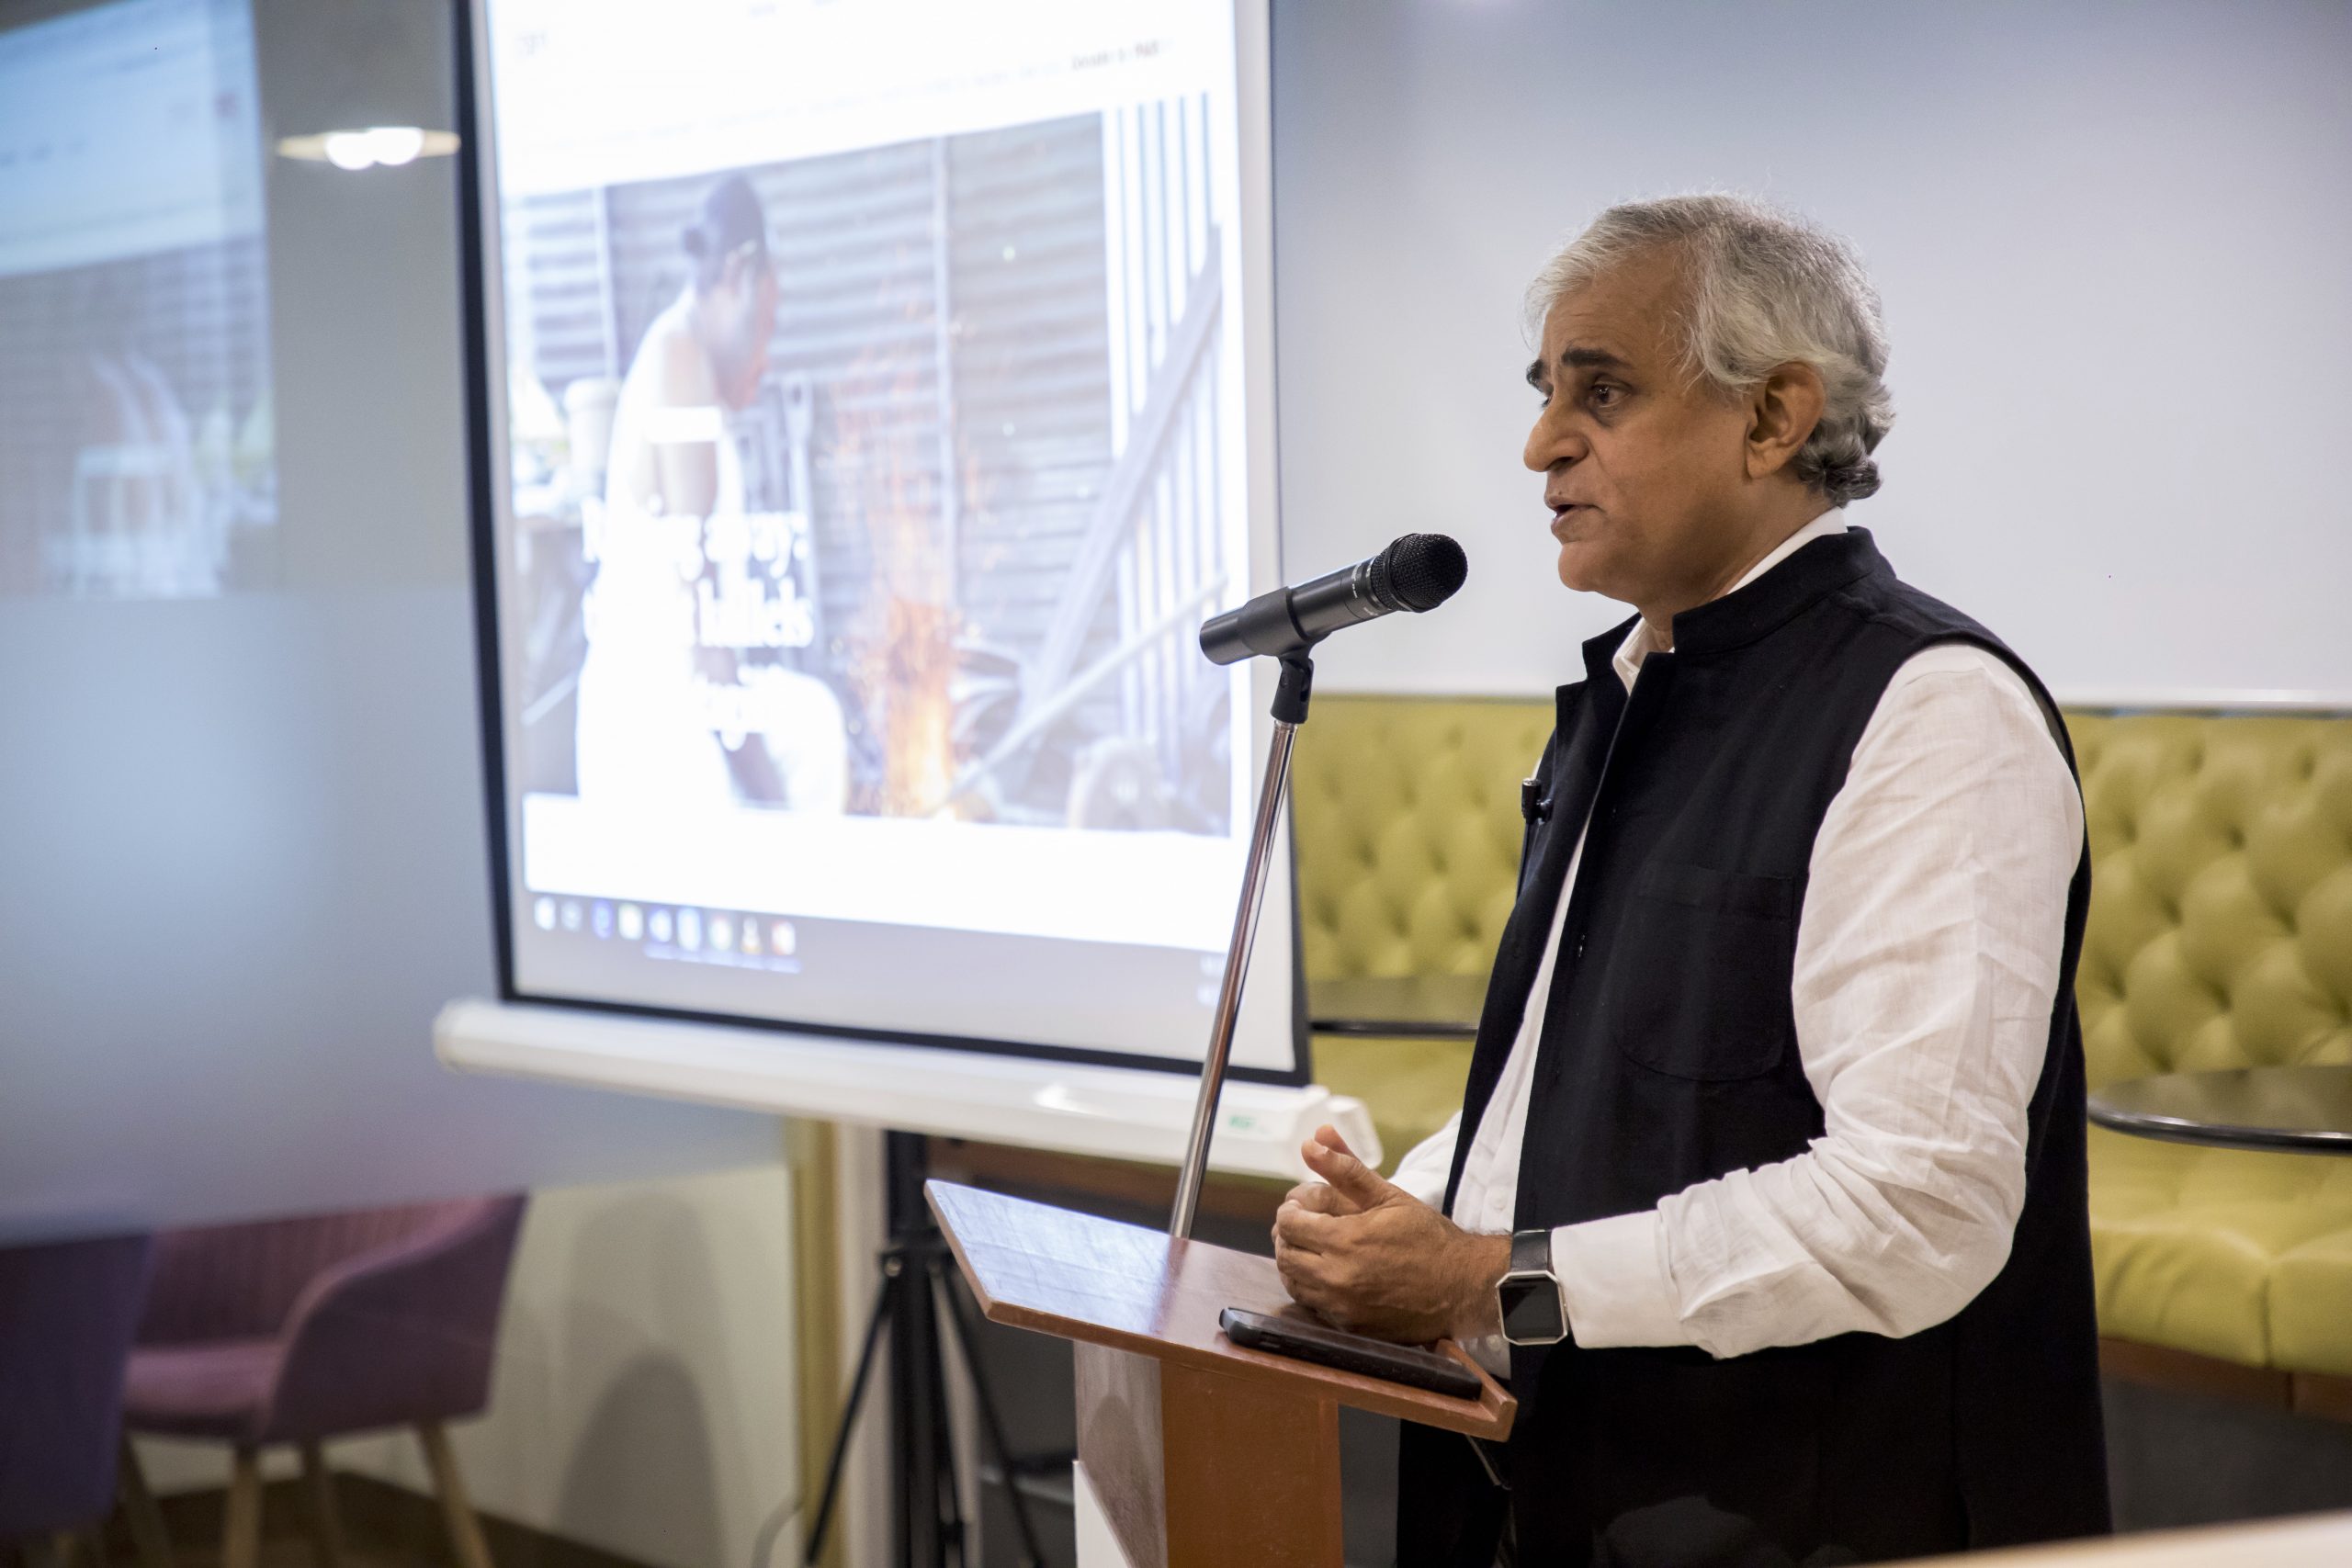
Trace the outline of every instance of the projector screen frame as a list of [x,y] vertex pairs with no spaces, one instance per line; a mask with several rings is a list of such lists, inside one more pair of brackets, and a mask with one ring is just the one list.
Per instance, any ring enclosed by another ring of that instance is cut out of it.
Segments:
[[[519,874],[508,795],[501,611],[503,581],[499,536],[507,477],[504,290],[489,285],[503,274],[492,88],[487,0],[452,0],[462,343],[469,558],[497,998],[507,1003],[576,1010],[587,1013],[942,1049],[1185,1076],[1199,1075],[1201,1060],[997,1038],[740,1014],[526,990],[516,980],[514,889]],[[1242,376],[1256,394],[1247,401],[1246,480],[1252,516],[1264,518],[1269,545],[1252,544],[1252,577],[1242,598],[1282,581],[1273,371],[1271,26],[1268,0],[1224,0],[1233,10],[1241,238]],[[1291,1065],[1288,1070],[1235,1064],[1227,1073],[1235,1081],[1291,1088],[1311,1083],[1312,1061],[1296,895],[1296,850],[1286,800],[1283,811],[1289,962]],[[1272,670],[1251,671],[1253,756],[1271,740]]]

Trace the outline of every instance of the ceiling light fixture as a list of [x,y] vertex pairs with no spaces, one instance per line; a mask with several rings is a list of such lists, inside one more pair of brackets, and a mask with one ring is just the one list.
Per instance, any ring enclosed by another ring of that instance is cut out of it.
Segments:
[[284,138],[277,144],[278,154],[294,160],[328,163],[340,169],[355,172],[377,166],[398,167],[422,157],[449,155],[460,146],[458,136],[449,131],[429,130],[413,126],[379,126],[367,128],[332,130],[319,134]]

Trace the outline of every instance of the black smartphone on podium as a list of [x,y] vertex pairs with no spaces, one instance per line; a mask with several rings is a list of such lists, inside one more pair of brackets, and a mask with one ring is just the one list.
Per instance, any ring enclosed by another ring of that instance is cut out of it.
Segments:
[[1286,1356],[1467,1400],[1479,1398],[1483,1386],[1477,1375],[1459,1361],[1430,1350],[1376,1340],[1301,1317],[1264,1314],[1229,1307],[1221,1312],[1218,1323],[1229,1339],[1244,1348]]

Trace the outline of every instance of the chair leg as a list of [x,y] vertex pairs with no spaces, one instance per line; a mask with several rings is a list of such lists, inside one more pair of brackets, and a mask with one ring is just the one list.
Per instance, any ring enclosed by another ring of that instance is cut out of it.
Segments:
[[233,1452],[232,1478],[227,1501],[222,1553],[222,1568],[258,1568],[263,1504],[262,1484],[257,1449],[240,1446]]
[[147,1483],[135,1446],[127,1435],[123,1439],[119,1465],[119,1487],[122,1504],[141,1568],[173,1568],[169,1538],[158,1504]]
[[318,1568],[341,1568],[343,1558],[343,1538],[333,1478],[318,1441],[307,1441],[300,1445],[305,1494],[312,1542]]
[[468,1497],[445,1427],[438,1422],[422,1422],[417,1429],[445,1517],[458,1568],[494,1568],[476,1515]]

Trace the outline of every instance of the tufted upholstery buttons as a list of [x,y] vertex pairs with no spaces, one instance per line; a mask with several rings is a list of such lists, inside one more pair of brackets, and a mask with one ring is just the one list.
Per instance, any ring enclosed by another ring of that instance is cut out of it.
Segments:
[[2078,985],[2092,1085],[2167,1070],[2312,1061],[2352,1061],[2352,1040],[2342,1021],[2352,1002],[2352,722],[2334,718],[2074,715],[2093,863],[2094,901]]
[[1303,960],[1308,978],[1485,973],[1511,908],[1521,831],[1515,784],[1531,770],[1552,728],[1552,703],[1354,696],[1327,693],[1298,736],[1295,758]]

